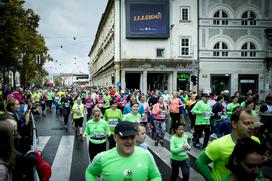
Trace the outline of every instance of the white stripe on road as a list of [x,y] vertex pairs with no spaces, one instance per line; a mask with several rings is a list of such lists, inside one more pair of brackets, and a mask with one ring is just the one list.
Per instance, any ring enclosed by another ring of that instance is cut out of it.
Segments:
[[[171,170],[171,166],[170,159],[171,155],[170,151],[169,151],[165,148],[161,146],[154,146],[155,141],[148,136],[147,136],[145,140],[145,142],[148,146],[150,150],[151,150],[166,164],[170,167]],[[190,167],[190,179],[188,180],[197,181],[204,181],[203,177],[201,176],[200,175],[200,174]],[[180,170],[179,173],[179,175],[182,179],[182,174]],[[166,135],[169,137],[172,135]]]
[[45,147],[51,136],[39,136],[38,139],[39,141],[37,145],[37,150],[41,152],[43,151]]
[[52,175],[50,181],[68,181],[70,178],[70,173],[71,169],[73,152],[74,140],[74,136],[62,136],[62,138],[52,166]]

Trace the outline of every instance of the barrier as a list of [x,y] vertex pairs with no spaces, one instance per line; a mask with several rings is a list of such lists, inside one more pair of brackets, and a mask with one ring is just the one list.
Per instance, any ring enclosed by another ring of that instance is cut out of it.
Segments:
[[[33,115],[31,112],[32,131],[33,141],[31,146],[31,150],[33,151],[37,151],[37,146],[38,140],[37,135],[37,131],[35,123],[35,120]],[[33,167],[33,169],[34,181],[40,181],[38,174],[38,173],[35,167]]]

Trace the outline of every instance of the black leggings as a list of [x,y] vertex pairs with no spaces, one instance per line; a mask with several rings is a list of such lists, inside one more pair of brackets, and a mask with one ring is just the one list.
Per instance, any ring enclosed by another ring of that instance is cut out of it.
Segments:
[[180,113],[174,113],[170,112],[170,116],[172,120],[171,128],[170,129],[170,134],[172,129],[174,134],[175,132],[175,130],[177,125],[180,121]]
[[103,152],[101,151],[106,151],[106,142],[99,144],[94,144],[90,142],[89,143],[89,153],[90,161],[94,160],[93,159],[97,154]]
[[109,149],[110,149],[116,146],[116,143],[114,139],[113,135],[111,135],[108,137],[109,143]]
[[188,181],[189,179],[190,172],[189,159],[183,160],[184,161],[179,161],[171,159],[172,174],[171,175],[171,181],[176,181],[177,177],[178,179],[179,173],[179,168],[181,168],[182,173],[183,177],[182,181]]

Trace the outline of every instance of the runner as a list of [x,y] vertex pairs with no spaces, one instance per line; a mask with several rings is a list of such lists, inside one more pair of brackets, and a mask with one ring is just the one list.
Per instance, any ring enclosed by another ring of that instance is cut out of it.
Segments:
[[83,137],[84,138],[88,137],[89,139],[89,157],[91,161],[92,161],[95,156],[99,153],[106,150],[106,146],[107,136],[108,136],[110,131],[109,126],[109,125],[105,120],[101,119],[101,110],[98,108],[94,108],[92,111],[92,116],[93,118],[86,123],[86,126]]
[[145,142],[146,134],[146,129],[144,124],[139,123],[135,123],[135,125],[138,130],[138,134],[136,136],[136,144],[137,146],[142,148],[146,150],[148,150],[147,145]]
[[115,141],[113,137],[115,128],[118,123],[122,121],[122,117],[123,117],[122,113],[120,109],[117,109],[117,102],[114,100],[113,100],[109,103],[111,104],[111,108],[106,110],[104,114],[104,118],[109,124],[110,129],[110,133],[111,133],[109,137],[108,136],[109,142],[109,149],[110,149],[116,146],[116,145]]
[[207,102],[209,97],[210,96],[206,93],[202,93],[202,100],[196,103],[192,110],[192,113],[196,114],[195,131],[194,144],[195,147],[200,148],[200,145],[199,140],[202,136],[202,132],[204,131],[205,135],[202,148],[204,149],[207,145],[209,140],[210,132],[210,118],[212,114],[210,106]]
[[158,146],[159,142],[163,147],[163,141],[165,133],[166,128],[166,124],[165,122],[167,118],[168,113],[168,109],[166,104],[164,104],[162,95],[160,96],[157,103],[153,106],[153,108],[152,112],[154,116],[154,120],[155,132],[156,132],[155,137],[155,146]]
[[176,130],[176,126],[180,121],[180,107],[184,105],[183,104],[181,100],[176,96],[178,96],[177,91],[173,91],[173,97],[169,100],[168,104],[170,111],[170,115],[172,122],[170,130],[170,134],[172,132],[174,133],[175,128]]
[[[252,130],[254,129],[253,124],[255,120],[256,122],[256,117],[253,116],[246,112],[244,109],[238,108],[233,113],[231,117],[232,133],[224,136],[215,140],[210,143],[205,150],[203,150],[197,159],[196,163],[196,167],[199,172],[206,180],[210,181],[212,180],[219,181],[226,176],[230,174],[230,171],[225,167],[238,139],[245,137],[250,137],[254,140],[260,143],[259,139],[253,135],[254,131]],[[213,163],[213,166],[211,172],[208,164]]]
[[141,116],[138,112],[138,107],[139,107],[138,103],[135,102],[134,104],[130,104],[131,108],[131,112],[125,115],[124,116],[123,121],[136,122],[140,122],[141,120]]
[[78,97],[75,104],[74,104],[72,108],[74,124],[75,124],[75,131],[76,137],[79,129],[80,137],[82,139],[83,130],[82,126],[84,117],[85,115],[85,111],[84,106],[81,102],[81,98],[79,97]]
[[116,147],[109,150],[101,153],[97,155],[89,166],[86,170],[85,176],[87,181],[92,181],[97,180],[97,177],[101,175],[103,180],[107,181],[128,180],[132,180],[139,181],[143,180],[158,181],[162,180],[161,176],[154,159],[152,155],[148,151],[138,147],[135,147],[136,140],[135,136],[139,133],[134,124],[126,121],[123,121],[118,124],[115,129],[115,133],[114,138],[116,142]]
[[191,149],[190,145],[188,143],[188,137],[184,134],[185,128],[185,124],[183,123],[179,123],[176,128],[176,134],[171,137],[170,141],[171,161],[172,172],[171,177],[171,181],[176,181],[178,177],[179,173],[179,168],[181,168],[183,177],[183,181],[189,181],[190,169],[189,157],[187,151]]

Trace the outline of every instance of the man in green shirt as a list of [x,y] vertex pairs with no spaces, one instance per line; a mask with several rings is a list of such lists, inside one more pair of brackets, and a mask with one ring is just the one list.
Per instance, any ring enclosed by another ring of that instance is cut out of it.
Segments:
[[90,164],[86,170],[85,176],[87,181],[97,181],[97,176],[101,175],[103,180],[106,181],[141,180],[162,181],[161,175],[157,167],[153,157],[149,151],[143,149],[135,146],[136,142],[136,136],[138,133],[135,124],[127,121],[124,121],[117,124],[115,128],[115,133],[114,138],[117,146],[105,152],[98,154]]
[[[230,171],[225,167],[238,139],[245,137],[250,137],[257,142],[260,142],[257,137],[252,136],[254,132],[254,128],[253,124],[256,120],[256,117],[251,115],[243,109],[239,108],[232,113],[231,119],[232,133],[224,136],[211,142],[201,153],[197,159],[196,164],[197,169],[202,176],[209,181],[220,181],[226,176],[230,174]],[[211,162],[213,165],[211,172],[208,166]]]
[[241,105],[238,103],[238,97],[234,96],[231,97],[232,101],[232,102],[227,105],[227,115],[229,122],[230,120],[230,118],[234,109],[235,108]]
[[193,113],[196,115],[195,130],[194,139],[194,146],[198,148],[200,148],[199,140],[202,136],[202,135],[203,130],[205,134],[202,148],[204,148],[207,146],[209,139],[211,126],[210,128],[210,118],[212,114],[211,107],[209,103],[208,104],[209,95],[206,93],[202,93],[201,98],[202,96],[202,100],[196,103],[197,104],[193,107],[192,112]]

